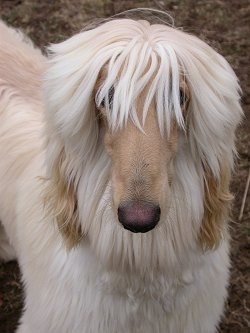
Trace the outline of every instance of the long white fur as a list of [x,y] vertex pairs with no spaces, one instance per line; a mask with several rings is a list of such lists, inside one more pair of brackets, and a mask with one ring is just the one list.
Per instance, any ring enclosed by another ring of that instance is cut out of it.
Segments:
[[[228,240],[224,239],[217,250],[203,253],[196,242],[204,211],[204,164],[218,179],[223,162],[233,168],[235,129],[240,120],[239,88],[236,76],[224,58],[199,39],[164,25],[150,25],[149,22],[120,19],[107,22],[92,30],[81,32],[64,42],[50,47],[50,58],[48,63],[38,50],[23,42],[23,37],[4,25],[0,24],[0,198],[0,217],[18,257],[26,290],[25,309],[17,333],[118,333],[166,333],[214,333],[222,313],[228,281]],[[96,116],[96,107],[105,99],[109,126],[114,131],[125,126],[129,117],[141,131],[149,105],[155,98],[160,132],[169,131],[171,120],[176,120],[179,126],[179,148],[174,163],[175,174],[171,192],[171,200],[168,217],[157,228],[146,234],[133,234],[121,228],[112,207],[110,176],[111,163],[105,151]],[[80,245],[68,253],[64,247],[62,238],[53,222],[53,216],[49,217],[44,212],[42,177],[49,178],[55,162],[63,149],[66,155],[66,180],[75,182],[81,227],[84,236]],[[188,129],[184,121],[179,101],[179,83],[184,76],[192,95],[188,113]],[[136,99],[150,81],[149,91],[144,104],[142,123],[138,118],[135,106]],[[108,76],[94,97],[94,88],[101,69],[108,64]],[[112,106],[108,106],[108,93],[113,86],[115,90]],[[41,80],[44,76],[45,97],[41,96]]]

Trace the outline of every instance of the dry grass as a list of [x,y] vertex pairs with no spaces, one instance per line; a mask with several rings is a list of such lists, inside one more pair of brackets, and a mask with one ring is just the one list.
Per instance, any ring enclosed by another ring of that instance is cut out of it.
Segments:
[[[43,48],[50,43],[62,40],[80,30],[84,23],[98,17],[106,17],[126,9],[141,7],[151,7],[166,10],[174,17],[176,25],[202,38],[224,55],[232,65],[239,77],[243,91],[243,97],[242,101],[246,116],[238,133],[239,162],[232,186],[235,196],[235,204],[233,208],[233,220],[231,224],[232,244],[232,273],[230,291],[226,315],[220,329],[220,333],[246,333],[250,331],[250,276],[249,271],[250,207],[249,192],[247,197],[242,220],[239,223],[238,218],[248,172],[250,161],[250,68],[249,64],[250,52],[249,26],[250,8],[249,0],[206,0],[202,1],[190,0],[153,0],[146,1],[140,0],[122,0],[118,1],[112,0],[59,0],[55,1],[45,0],[0,0],[0,14],[3,19],[12,25],[23,29],[35,42],[39,46]],[[22,303],[22,296],[17,263],[0,264],[0,333],[12,333],[19,317]]]

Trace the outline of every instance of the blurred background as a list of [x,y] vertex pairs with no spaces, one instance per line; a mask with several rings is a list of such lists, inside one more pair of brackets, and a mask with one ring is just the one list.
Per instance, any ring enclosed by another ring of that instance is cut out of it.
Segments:
[[[107,17],[124,10],[141,7],[155,8],[166,11],[173,17],[176,27],[181,27],[187,32],[197,35],[213,47],[227,59],[234,69],[239,78],[243,92],[242,103],[246,115],[237,133],[239,157],[232,185],[232,190],[235,194],[235,198],[230,226],[232,239],[232,263],[229,299],[226,305],[226,314],[218,333],[245,333],[250,332],[250,260],[249,256],[250,224],[250,189],[245,201],[243,214],[241,220],[239,217],[245,191],[247,190],[247,179],[249,175],[250,157],[250,44],[250,0],[205,0],[201,1],[191,0],[151,0],[147,1],[139,0],[50,0],[0,0],[0,18],[14,27],[21,28],[33,40],[35,44],[45,50],[46,45],[64,40],[79,31],[87,22],[91,22],[94,18]],[[0,264],[0,333],[13,333],[22,309],[22,288],[17,262]]]

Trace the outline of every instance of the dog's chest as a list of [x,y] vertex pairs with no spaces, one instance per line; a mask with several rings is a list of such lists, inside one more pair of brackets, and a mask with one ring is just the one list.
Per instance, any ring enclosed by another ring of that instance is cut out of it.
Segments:
[[159,275],[150,274],[142,276],[130,275],[125,275],[127,274],[120,275],[112,273],[103,273],[97,287],[102,295],[103,298],[111,299],[112,301],[119,300],[125,308],[129,308],[129,315],[136,315],[151,307],[166,313],[164,314],[171,313],[178,306],[179,300],[184,297],[187,292],[191,290],[195,279],[191,269],[182,273],[179,277],[169,276],[158,274]]
[[[90,252],[86,250],[84,254],[78,249],[70,254],[64,266],[64,270],[67,274],[62,277],[59,269],[54,279],[55,285],[50,284],[50,288],[57,292],[52,301],[56,304],[60,304],[55,315],[55,306],[46,310],[50,319],[49,323],[53,323],[56,317],[68,318],[68,328],[62,327],[66,332],[83,333],[95,333],[99,332],[116,333],[141,333],[164,332],[173,322],[174,313],[181,313],[186,306],[190,304],[196,292],[196,274],[192,274],[191,269],[180,274],[157,274],[152,272],[140,275],[105,271],[101,265],[97,264]],[[52,265],[51,272],[47,272],[50,276],[55,274],[55,265]],[[62,284],[57,282],[62,280]],[[174,332],[169,329],[168,332]]]

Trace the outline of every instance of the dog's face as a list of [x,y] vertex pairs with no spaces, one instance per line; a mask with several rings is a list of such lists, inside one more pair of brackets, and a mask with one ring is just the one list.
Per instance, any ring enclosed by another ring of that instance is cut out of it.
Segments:
[[[172,121],[169,133],[162,134],[160,131],[156,112],[155,101],[153,100],[149,107],[145,120],[143,122],[143,106],[148,92],[146,87],[138,97],[135,103],[137,116],[141,124],[143,123],[142,128],[138,128],[129,118],[124,127],[116,131],[112,131],[108,123],[108,115],[104,100],[98,107],[100,114],[100,124],[105,129],[104,142],[105,148],[112,161],[111,175],[113,206],[114,211],[119,221],[125,229],[134,232],[147,232],[153,229],[161,220],[165,220],[171,200],[171,183],[173,175],[173,160],[176,154],[178,146],[178,126],[175,121]],[[189,100],[189,92],[186,83],[183,81],[180,86],[180,104],[182,112],[186,111]],[[114,94],[114,88],[109,93],[109,105],[112,109],[112,101]]]
[[217,247],[225,232],[230,198],[228,187],[233,160],[234,146],[234,132],[241,115],[237,79],[227,62],[206,44],[193,36],[164,25],[127,19],[108,21],[94,29],[83,32],[63,43],[52,47],[52,56],[47,76],[47,122],[49,142],[47,159],[49,184],[46,194],[51,212],[70,248],[76,246],[84,236],[88,237],[92,246],[101,258],[117,265],[122,260],[132,267],[136,263],[139,268],[143,257],[145,266],[165,266],[166,252],[170,260],[187,252],[198,244],[204,249]]

